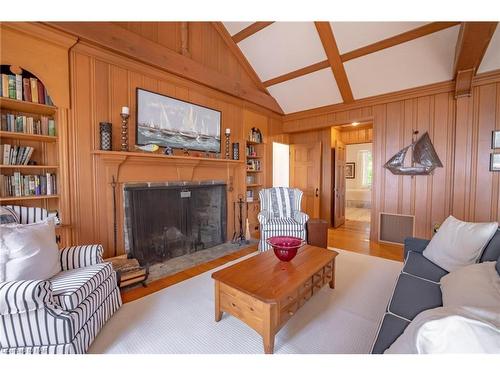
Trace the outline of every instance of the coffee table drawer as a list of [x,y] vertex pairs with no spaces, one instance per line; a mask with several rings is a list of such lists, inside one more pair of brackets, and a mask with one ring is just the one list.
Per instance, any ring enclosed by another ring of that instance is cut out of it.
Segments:
[[298,294],[297,290],[295,290],[287,294],[279,301],[279,305],[280,309],[281,309],[295,302],[297,302],[297,298]]
[[279,320],[279,324],[281,325],[288,321],[292,316],[294,316],[297,311],[299,307],[298,302],[296,301],[286,306],[280,310]]

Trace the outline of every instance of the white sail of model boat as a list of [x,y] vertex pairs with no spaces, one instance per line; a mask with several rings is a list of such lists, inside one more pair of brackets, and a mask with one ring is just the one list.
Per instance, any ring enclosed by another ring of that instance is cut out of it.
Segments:
[[[425,132],[418,140],[398,151],[392,158],[388,160],[384,167],[390,170],[394,175],[429,175],[437,167],[443,167],[443,166],[436,152],[427,132]],[[405,166],[404,164],[405,158],[409,149],[412,149],[412,161],[411,166]]]

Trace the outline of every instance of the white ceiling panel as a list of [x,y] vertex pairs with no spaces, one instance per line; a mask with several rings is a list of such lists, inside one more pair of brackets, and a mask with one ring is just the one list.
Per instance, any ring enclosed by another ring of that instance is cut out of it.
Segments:
[[478,72],[479,73],[500,69],[500,26],[497,26],[496,30],[479,67]]
[[342,102],[342,98],[332,72],[330,68],[326,68],[279,84],[268,87],[269,92],[278,102],[285,113],[290,113]]
[[241,41],[238,45],[262,81],[264,81],[318,62],[327,59],[324,50],[313,22],[276,22]]
[[255,22],[223,22],[224,25],[227,30],[231,36],[232,36],[249,26]]
[[348,61],[344,64],[354,97],[358,99],[375,95],[392,92],[438,82],[449,80],[453,79],[453,63],[456,43],[460,26],[456,26],[451,28],[405,43],[358,58]]
[[374,43],[421,26],[425,24],[425,22],[331,22],[332,29],[340,52],[342,54]]

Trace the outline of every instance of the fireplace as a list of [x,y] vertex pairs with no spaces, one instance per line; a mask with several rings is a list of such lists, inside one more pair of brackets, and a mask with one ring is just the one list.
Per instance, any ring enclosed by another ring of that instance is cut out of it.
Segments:
[[224,182],[211,181],[207,182],[175,182],[126,184],[124,188],[125,220],[125,246],[128,254],[136,258],[142,265],[146,266],[173,258],[218,245],[226,241],[226,222],[227,218],[226,199],[226,186]]

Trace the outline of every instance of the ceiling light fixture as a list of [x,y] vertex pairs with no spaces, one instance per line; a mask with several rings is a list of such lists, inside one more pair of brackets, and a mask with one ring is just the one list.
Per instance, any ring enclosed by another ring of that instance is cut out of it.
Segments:
[[352,122],[351,124],[352,126],[356,126],[360,124],[359,122]]

